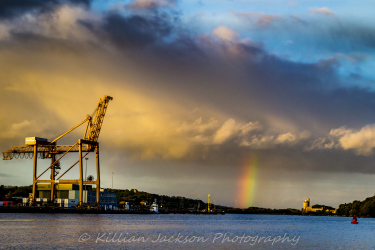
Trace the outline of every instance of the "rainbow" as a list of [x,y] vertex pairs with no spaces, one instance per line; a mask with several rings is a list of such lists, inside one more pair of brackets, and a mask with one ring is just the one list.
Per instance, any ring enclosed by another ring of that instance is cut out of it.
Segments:
[[242,165],[244,166],[241,170],[238,185],[238,190],[237,195],[236,206],[239,208],[247,208],[251,206],[252,206],[255,196],[256,185],[257,179],[258,164],[258,160],[257,156],[253,156],[248,158],[247,158]]

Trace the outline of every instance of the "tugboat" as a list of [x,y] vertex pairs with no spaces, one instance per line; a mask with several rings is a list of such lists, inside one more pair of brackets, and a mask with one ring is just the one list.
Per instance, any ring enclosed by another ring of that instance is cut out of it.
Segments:
[[150,207],[150,212],[156,214],[160,213],[158,212],[158,208],[157,199],[155,199],[155,200]]
[[358,224],[357,218],[354,214],[353,220],[352,218],[351,224]]

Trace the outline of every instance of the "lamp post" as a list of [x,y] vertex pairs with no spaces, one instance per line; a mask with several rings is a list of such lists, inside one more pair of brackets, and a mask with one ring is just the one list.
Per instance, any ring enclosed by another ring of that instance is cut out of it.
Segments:
[[113,171],[112,173],[112,190],[113,188]]

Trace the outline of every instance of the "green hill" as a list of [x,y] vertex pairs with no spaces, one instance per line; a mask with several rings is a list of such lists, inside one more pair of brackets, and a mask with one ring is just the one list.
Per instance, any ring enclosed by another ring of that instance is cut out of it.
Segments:
[[355,216],[353,215],[364,217],[375,217],[375,196],[373,196],[367,198],[361,202],[361,201],[356,200],[350,203],[340,204],[339,208],[338,209],[337,214],[343,216]]

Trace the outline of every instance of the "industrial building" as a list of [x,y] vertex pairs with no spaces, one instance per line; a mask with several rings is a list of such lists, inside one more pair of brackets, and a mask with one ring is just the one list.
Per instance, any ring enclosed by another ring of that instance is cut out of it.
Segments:
[[[75,199],[79,200],[79,184],[55,184],[56,192],[56,200],[62,199],[75,200]],[[109,192],[105,189],[100,189],[100,206],[104,208],[108,208],[113,209],[118,207],[117,196],[117,192]],[[84,185],[83,195],[82,200],[83,204],[92,205],[96,203],[96,191],[93,191],[91,185]],[[39,196],[39,199],[49,199],[51,192],[51,184],[38,184],[37,188]]]

